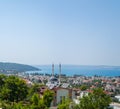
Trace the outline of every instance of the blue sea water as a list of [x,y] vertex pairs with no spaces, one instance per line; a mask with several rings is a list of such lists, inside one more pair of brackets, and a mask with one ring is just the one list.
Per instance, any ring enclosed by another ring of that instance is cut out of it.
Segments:
[[[89,66],[73,65],[62,65],[62,74],[66,74],[68,76],[73,76],[74,74],[86,76],[92,76],[96,75],[101,76],[109,76],[111,77],[116,76],[120,76],[120,66]],[[52,66],[50,65],[40,65],[38,66],[34,66],[36,67],[40,69],[42,70],[37,72],[44,74],[48,73],[46,74],[51,74],[52,72]],[[59,74],[59,66],[57,65],[55,65],[54,69],[54,73],[57,74]]]

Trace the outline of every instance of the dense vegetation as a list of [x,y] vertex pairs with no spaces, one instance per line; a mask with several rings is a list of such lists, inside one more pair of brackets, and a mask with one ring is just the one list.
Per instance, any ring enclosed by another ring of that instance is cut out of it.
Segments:
[[[42,96],[40,96],[39,91],[41,90],[39,90],[41,86],[40,84],[35,84],[32,86],[28,86],[24,80],[15,76],[10,76],[0,75],[0,108],[5,109],[49,109],[50,106],[54,96],[54,94],[53,92],[49,90],[45,90],[45,91]],[[63,99],[61,104],[58,105],[58,109],[108,109],[108,107],[111,102],[111,98],[106,94],[105,93],[101,88],[95,88],[97,89],[93,89],[93,91],[87,95],[83,96],[79,101],[80,103],[77,105],[69,99],[69,96],[67,99]],[[86,89],[86,86],[81,86],[81,89],[84,90]]]
[[44,92],[42,97],[40,97],[39,91],[39,87],[40,89],[41,85],[36,84],[30,87],[28,87],[24,80],[21,79],[15,76],[10,76],[0,75],[0,108],[5,109],[47,109],[49,108],[51,103],[53,99],[53,94],[55,93],[51,92],[53,91],[47,90]]
[[105,93],[101,88],[97,88],[92,91],[94,92],[88,93],[90,94],[83,96],[82,99],[81,97],[79,101],[81,102],[77,105],[69,101],[71,100],[68,99],[63,101],[58,107],[58,109],[110,109],[109,106],[109,105],[111,102],[111,98],[106,94]]
[[11,70],[19,72],[30,71],[40,70],[37,68],[33,67],[29,65],[20,64],[14,63],[4,63],[0,62],[0,70],[3,70],[3,72],[10,71]]
[[78,109],[108,109],[108,107],[111,102],[111,98],[107,95],[105,93],[101,88],[97,88],[99,89],[94,89],[93,92],[88,94],[88,96],[84,96],[84,97],[80,99],[80,103],[78,107],[80,108]]

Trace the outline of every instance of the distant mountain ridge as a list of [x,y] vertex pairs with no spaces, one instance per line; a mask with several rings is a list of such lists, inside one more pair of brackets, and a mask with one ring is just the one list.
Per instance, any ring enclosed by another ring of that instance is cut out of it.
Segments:
[[22,64],[14,63],[4,62],[0,62],[0,71],[10,71],[11,70],[19,72],[32,71],[41,70],[37,68],[29,65]]

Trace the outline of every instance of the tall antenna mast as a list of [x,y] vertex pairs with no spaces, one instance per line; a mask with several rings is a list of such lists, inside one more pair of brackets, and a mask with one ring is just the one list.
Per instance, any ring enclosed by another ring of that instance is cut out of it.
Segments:
[[52,76],[54,76],[54,64],[52,64]]
[[59,85],[61,82],[61,64],[59,64]]

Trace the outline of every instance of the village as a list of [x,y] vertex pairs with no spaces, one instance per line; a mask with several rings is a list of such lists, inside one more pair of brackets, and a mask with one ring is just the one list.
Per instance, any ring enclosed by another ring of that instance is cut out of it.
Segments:
[[[86,95],[87,95],[92,92],[93,89],[98,88],[102,88],[106,94],[110,96],[111,97],[113,102],[119,103],[120,101],[120,77],[106,77],[98,76],[96,75],[91,77],[76,75],[70,77],[70,76],[68,77],[61,74],[62,70],[61,69],[61,63],[59,66],[59,75],[55,75],[54,72],[54,63],[52,66],[52,74],[50,75],[31,74],[18,73],[17,76],[18,76],[26,81],[26,83],[30,86],[34,84],[41,84],[41,87],[39,89],[39,93],[41,97],[44,92],[44,91],[48,89],[54,92],[54,98],[51,104],[51,107],[55,107],[59,104],[61,103],[63,98],[66,99],[68,96],[74,103],[79,104],[79,99]],[[110,106],[116,106],[116,104],[112,105]],[[117,104],[117,107],[119,107],[119,104]]]

